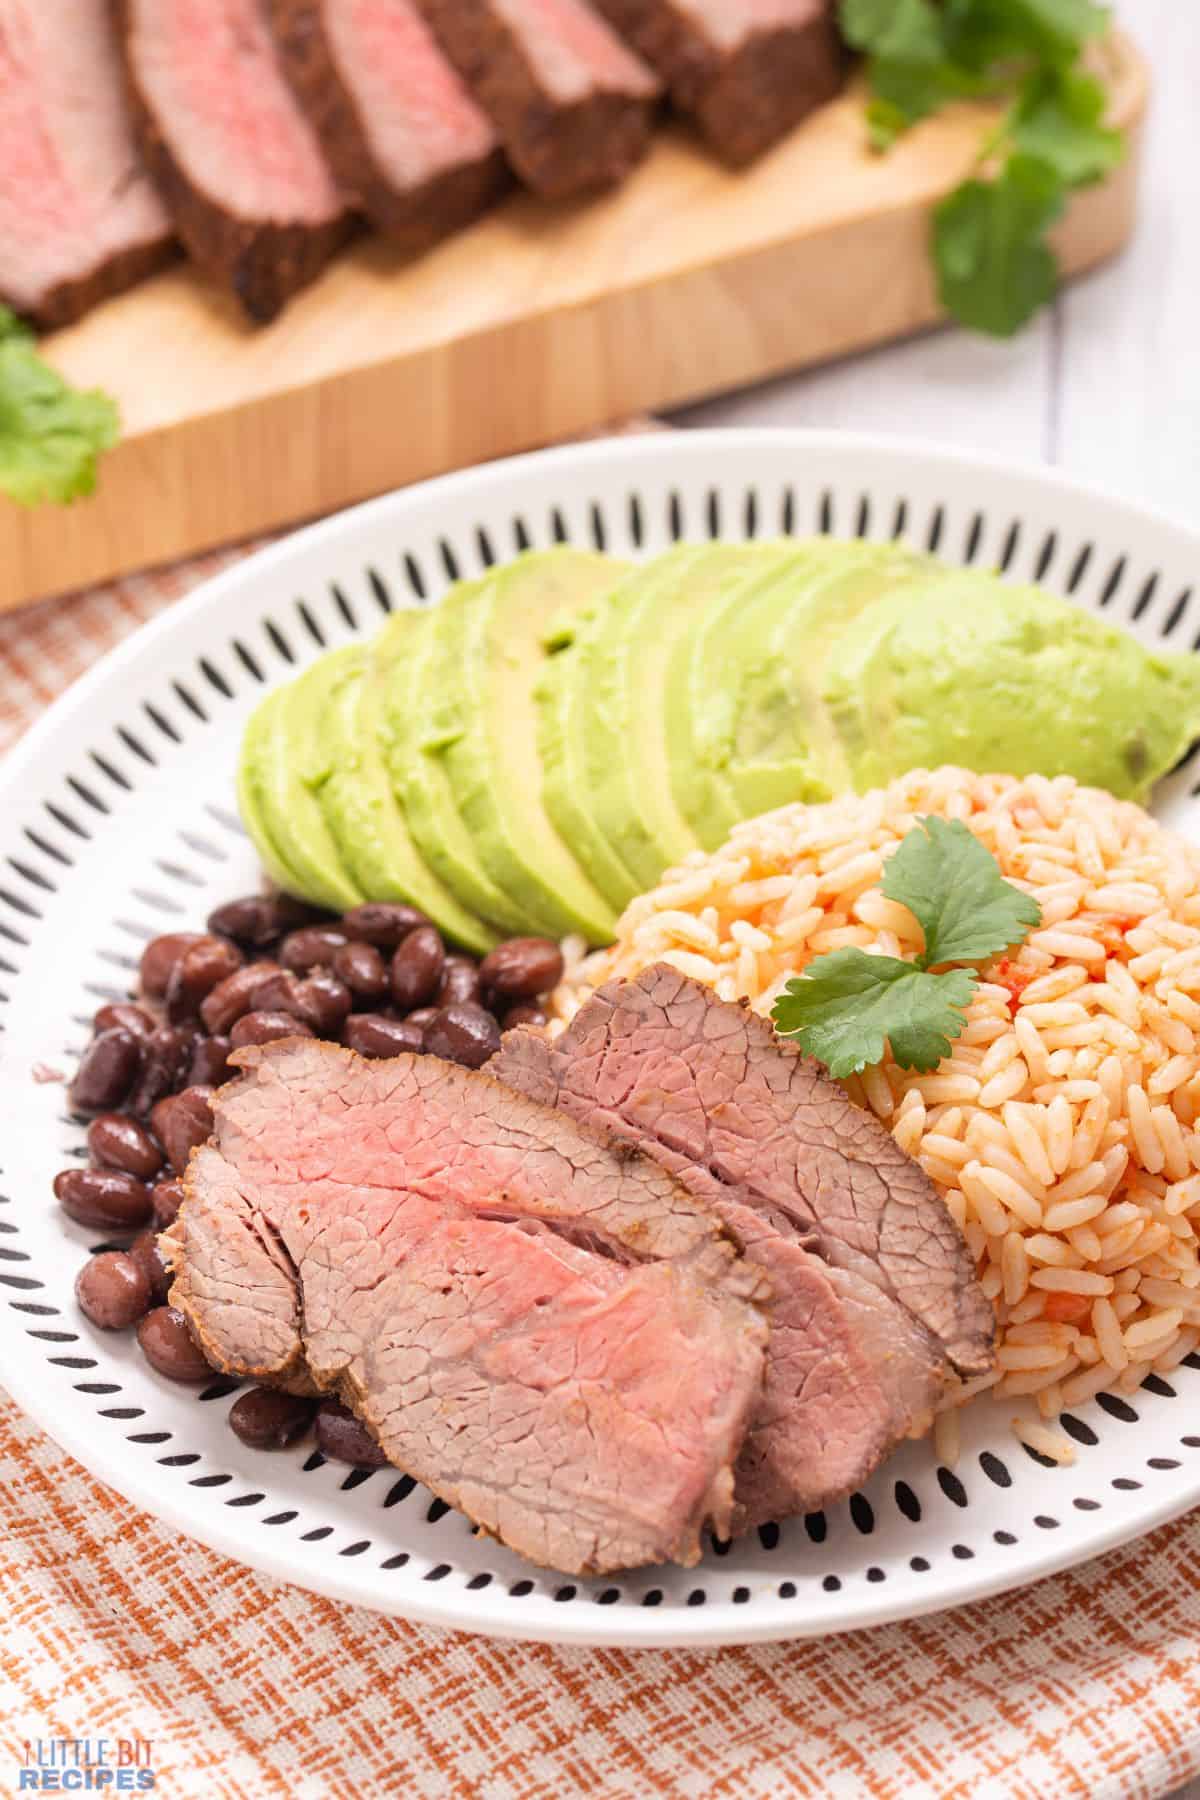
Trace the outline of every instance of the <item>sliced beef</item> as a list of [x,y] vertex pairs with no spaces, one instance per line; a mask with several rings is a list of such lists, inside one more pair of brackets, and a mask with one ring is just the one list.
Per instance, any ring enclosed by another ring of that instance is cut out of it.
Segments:
[[370,1063],[336,1046],[293,1039],[239,1053],[242,1075],[217,1096],[215,1140],[192,1155],[184,1204],[168,1239],[176,1273],[171,1292],[216,1367],[262,1379],[293,1381],[306,1363],[319,1388],[338,1391],[369,1425],[390,1458],[502,1540],[538,1561],[567,1571],[604,1571],[668,1558],[695,1561],[704,1524],[727,1533],[733,1517],[733,1462],[761,1388],[767,1322],[757,1303],[765,1288],[710,1212],[651,1160],[475,1072],[419,1056]]
[[170,256],[172,240],[169,220],[137,154],[107,0],[0,0],[0,292],[13,307],[48,328],[67,324],[104,299],[142,279]]
[[624,45],[585,0],[419,0],[423,10],[447,54],[492,119],[516,172],[537,192],[557,199],[612,185],[624,178],[646,150],[659,84],[649,68]]
[[844,55],[835,23],[832,0],[594,0],[599,9],[666,82],[676,105],[694,116],[717,151],[734,166],[747,163],[780,139],[813,109],[837,93],[843,77]]
[[488,1069],[491,1076],[646,1150],[722,1217],[775,1287],[765,1393],[737,1469],[737,1498],[748,1523],[815,1508],[857,1487],[901,1437],[926,1431],[950,1370],[969,1377],[990,1368],[993,1320],[959,1233],[920,1167],[814,1063],[746,1008],[721,1002],[706,988],[661,964],[635,979],[602,987],[554,1043],[524,1028],[508,1034]]
[[348,233],[342,202],[317,140],[284,78],[259,0],[117,0],[123,21],[128,74],[142,150],[188,252],[201,267],[234,291],[253,320],[267,321],[319,271]]
[[446,58],[412,0],[271,0],[271,19],[287,75],[344,194],[406,250],[417,252],[478,215],[503,188],[507,172],[493,127]]

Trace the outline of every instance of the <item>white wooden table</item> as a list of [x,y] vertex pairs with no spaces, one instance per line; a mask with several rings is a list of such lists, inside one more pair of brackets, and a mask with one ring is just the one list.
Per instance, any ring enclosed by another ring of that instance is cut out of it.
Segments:
[[1011,342],[994,342],[953,328],[831,366],[691,408],[677,416],[678,424],[801,424],[896,432],[1033,462],[1043,461],[1191,521],[1200,516],[1200,0],[1122,0],[1117,14],[1151,60],[1156,81],[1142,173],[1140,227],[1124,257],[1071,287],[1026,332]]

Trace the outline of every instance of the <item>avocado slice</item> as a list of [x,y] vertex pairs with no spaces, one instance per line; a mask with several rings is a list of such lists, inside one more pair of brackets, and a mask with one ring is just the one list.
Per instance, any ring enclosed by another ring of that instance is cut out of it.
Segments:
[[[930,560],[900,545],[837,542],[825,539],[811,545],[810,578],[799,585],[793,606],[782,610],[768,640],[765,661],[750,671],[740,698],[727,775],[738,817],[754,816],[802,796],[825,800],[850,787],[850,775],[834,728],[820,697],[820,679],[832,647],[850,623],[885,593],[900,593],[908,583],[926,576]],[[780,709],[773,670],[786,670],[790,709]]]
[[283,890],[303,898],[308,898],[305,883],[284,860],[269,830],[260,784],[260,770],[272,757],[271,741],[275,728],[275,715],[279,712],[285,691],[285,687],[279,687],[268,694],[254,711],[243,735],[236,777],[236,789],[239,812],[265,872]]
[[483,866],[477,846],[458,811],[441,750],[453,730],[454,691],[461,679],[460,658],[437,642],[440,630],[451,647],[468,603],[493,577],[457,584],[436,605],[395,614],[376,641],[380,738],[385,765],[414,841],[425,861],[462,907],[508,936],[526,931],[530,922],[518,905],[495,884]]
[[594,945],[612,940],[616,916],[543,806],[535,690],[546,657],[545,640],[564,630],[565,621],[610,589],[624,567],[601,555],[565,547],[520,555],[435,623],[434,684],[442,698],[426,753],[441,760],[459,813],[487,875],[520,910],[526,926],[555,937],[577,931]]
[[983,571],[948,571],[933,564],[923,581],[881,598],[849,626],[832,651],[821,687],[855,786],[861,790],[886,782],[907,769],[957,764],[985,773],[1071,775],[1081,782],[1139,802],[1200,735],[1200,658],[1192,654],[1152,654],[1129,633],[1035,587],[1011,585]]
[[793,543],[766,573],[731,590],[708,612],[694,638],[676,648],[668,676],[669,749],[676,800],[708,851],[718,847],[738,822],[792,801],[823,801],[850,784],[835,732],[819,699],[818,680],[830,646],[847,622],[884,593],[926,564],[903,547],[819,538]]
[[330,686],[339,674],[341,651],[323,657],[297,679],[269,695],[252,717],[243,740],[239,779],[243,818],[269,873],[292,893],[335,911],[346,911],[367,897],[348,872],[315,794],[326,774],[318,742],[318,723]]
[[331,653],[337,665],[318,724],[324,773],[317,792],[321,809],[352,878],[371,899],[404,902],[424,911],[447,939],[481,956],[498,942],[496,934],[460,903],[422,858],[412,838],[385,768],[378,726],[379,704],[377,669],[388,653],[356,645]]
[[587,761],[587,732],[591,716],[587,671],[588,640],[602,619],[611,595],[605,595],[574,616],[554,623],[544,642],[545,659],[533,689],[537,716],[537,745],[542,771],[542,803],[551,822],[612,908],[621,910],[638,887],[614,844],[600,831],[588,808]]
[[[781,552],[772,545],[683,544],[632,572],[608,595],[546,684],[547,737],[554,733],[564,744],[560,757],[546,760],[547,805],[563,831],[570,807],[584,816],[587,850],[576,849],[612,903],[620,908],[699,846],[699,837],[677,806],[670,777],[665,706],[666,673],[677,644],[693,635],[700,622],[725,593],[778,562]],[[597,857],[596,843],[608,849],[608,861]]]

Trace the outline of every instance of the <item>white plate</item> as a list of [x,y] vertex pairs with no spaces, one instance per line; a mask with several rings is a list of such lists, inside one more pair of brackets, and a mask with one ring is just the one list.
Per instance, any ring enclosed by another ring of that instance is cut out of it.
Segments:
[[[53,1174],[81,1154],[82,1127],[65,1115],[63,1086],[33,1080],[35,1065],[71,1068],[96,1005],[127,990],[143,939],[164,929],[194,927],[214,904],[257,885],[257,864],[234,816],[233,775],[242,723],[263,690],[333,645],[374,629],[390,607],[436,599],[450,579],[525,548],[565,539],[626,554],[653,553],[679,536],[832,533],[907,537],[951,560],[1003,566],[1013,578],[1037,579],[1133,629],[1145,642],[1190,648],[1200,631],[1200,539],[1176,525],[1060,480],[899,442],[800,432],[737,431],[629,438],[526,457],[417,487],[316,526],[226,572],[126,642],[69,692],[7,760],[0,783],[0,1085],[4,1117],[0,1216],[0,1380],[75,1458],[133,1501],[234,1559],[331,1596],[424,1621],[516,1637],[627,1645],[721,1643],[822,1634],[944,1608],[1060,1569],[1123,1541],[1200,1502],[1200,1361],[1128,1401],[1100,1398],[1066,1421],[1080,1449],[1073,1468],[1045,1467],[1009,1435],[1009,1409],[976,1406],[967,1419],[958,1470],[939,1469],[928,1444],[907,1446],[848,1504],[759,1533],[688,1571],[662,1568],[595,1582],[548,1575],[472,1533],[466,1521],[394,1471],[365,1475],[314,1459],[307,1446],[274,1455],[243,1448],[225,1424],[227,1383],[195,1395],[149,1371],[131,1338],[94,1331],[73,1304],[74,1274],[98,1235],[68,1223],[50,1196]],[[1200,835],[1193,780],[1200,763],[1165,783],[1158,810],[1176,826]]]

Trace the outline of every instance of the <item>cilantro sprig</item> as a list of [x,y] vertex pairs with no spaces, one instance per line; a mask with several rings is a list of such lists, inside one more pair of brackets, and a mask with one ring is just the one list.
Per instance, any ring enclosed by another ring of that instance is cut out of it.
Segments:
[[841,27],[848,42],[866,55],[869,86],[868,126],[873,146],[883,151],[916,122],[958,98],[1008,101],[1002,121],[981,143],[975,172],[935,208],[931,246],[942,304],[960,322],[997,336],[1011,336],[1056,292],[1059,268],[1045,233],[1063,211],[1070,192],[1104,178],[1125,154],[1123,134],[1105,125],[1106,95],[1102,84],[1080,64],[1084,50],[1110,25],[1109,9],[1088,0],[878,0],[841,0]]
[[48,501],[63,503],[94,491],[98,456],[116,442],[121,428],[116,403],[102,390],[77,391],[39,355],[32,332],[7,308],[0,305],[0,492],[22,505],[31,506]]
[[913,962],[848,947],[817,958],[778,996],[771,1016],[778,1030],[825,1064],[833,1076],[841,1078],[882,1060],[888,1043],[899,1066],[925,1072],[935,1069],[963,1028],[965,1010],[980,978],[974,969],[959,968],[934,972],[939,964],[979,962],[1022,940],[1042,919],[1038,903],[1003,878],[994,857],[963,823],[927,816],[908,833],[887,864],[880,891],[912,912],[924,934],[924,950]]

